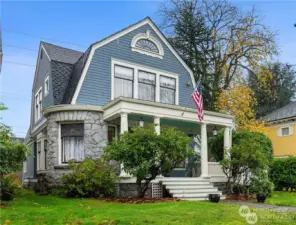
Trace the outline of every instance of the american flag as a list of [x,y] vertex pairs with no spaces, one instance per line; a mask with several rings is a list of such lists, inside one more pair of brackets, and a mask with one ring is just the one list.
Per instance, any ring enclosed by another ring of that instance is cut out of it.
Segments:
[[198,117],[200,121],[203,120],[203,104],[202,91],[201,82],[199,82],[196,86],[193,93],[192,94],[192,98],[194,102],[197,107],[198,115]]

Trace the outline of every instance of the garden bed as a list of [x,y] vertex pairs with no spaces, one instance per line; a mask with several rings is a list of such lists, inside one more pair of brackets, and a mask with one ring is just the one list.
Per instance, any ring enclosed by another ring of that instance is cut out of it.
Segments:
[[231,194],[233,195],[228,195],[226,196],[226,200],[235,200],[244,201],[248,201],[256,199],[256,195],[239,194],[238,194]]
[[102,198],[104,199],[99,199],[101,200],[109,202],[127,203],[130,204],[138,204],[153,203],[157,203],[172,202],[176,202],[180,201],[180,199],[174,198]]

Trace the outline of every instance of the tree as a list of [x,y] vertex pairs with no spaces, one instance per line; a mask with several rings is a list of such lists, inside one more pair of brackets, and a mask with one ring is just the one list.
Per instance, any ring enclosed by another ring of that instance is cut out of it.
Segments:
[[[27,146],[21,143],[17,142],[13,142],[11,138],[12,134],[10,127],[7,126],[1,122],[0,123],[0,180],[0,199],[3,200],[8,201],[12,199],[14,193],[17,188],[17,186],[12,178],[6,175],[11,174],[9,173],[20,171],[22,167],[22,163],[26,158],[26,153],[30,151]],[[2,104],[0,104],[0,111],[8,109]]]
[[[29,150],[27,146],[21,143],[17,142],[13,142],[11,138],[13,136],[10,127],[9,127],[2,123],[0,123],[0,152],[1,150],[0,159],[0,179],[3,179],[4,175],[21,170],[22,166],[22,162],[26,159],[26,153],[30,151]],[[1,110],[5,110],[7,109],[2,103],[0,111]]]
[[218,98],[218,101],[216,107],[221,111],[223,111],[232,115],[235,117],[235,122],[237,130],[256,131],[263,132],[267,132],[263,122],[256,120],[254,108],[257,104],[253,91],[248,87],[244,85],[233,84],[232,88],[226,90],[222,90]]
[[[248,83],[249,87],[253,90],[254,96],[258,102],[257,106],[255,107],[256,115],[258,118],[263,116],[271,112],[288,104],[295,95],[296,91],[296,72],[291,65],[278,62],[273,63],[269,63],[265,65],[262,65],[257,73],[250,73],[249,76]],[[270,73],[270,76],[263,76],[267,79],[262,80],[262,74]]]
[[171,0],[160,9],[163,16],[163,26],[164,31],[170,38],[170,42],[194,72],[195,81],[201,79],[203,86],[204,104],[206,109],[215,110],[213,104],[216,103],[221,89],[226,90],[231,86],[233,81],[241,80],[246,71],[251,71],[258,67],[270,56],[276,53],[276,47],[274,39],[275,34],[266,27],[261,21],[259,14],[253,9],[247,12],[241,10],[236,6],[225,0],[193,0],[189,1],[181,0]]
[[172,128],[163,128],[160,135],[156,134],[153,126],[148,128],[138,127],[132,129],[132,131],[121,134],[119,140],[115,140],[105,148],[104,158],[108,161],[113,160],[120,162],[123,166],[124,170],[129,174],[136,177],[136,183],[138,187],[138,197],[144,197],[146,191],[151,181],[157,177],[155,176],[165,173],[170,173],[177,165],[181,163],[187,158],[193,154],[193,150],[188,147],[191,141],[185,134]]

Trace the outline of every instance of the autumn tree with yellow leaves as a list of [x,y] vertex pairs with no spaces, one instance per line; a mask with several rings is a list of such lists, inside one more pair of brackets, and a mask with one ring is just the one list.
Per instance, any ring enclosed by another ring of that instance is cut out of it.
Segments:
[[255,99],[253,91],[248,87],[244,85],[233,84],[231,88],[226,90],[222,90],[219,96],[216,107],[219,111],[223,111],[229,113],[235,117],[236,130],[244,130],[262,132],[266,133],[266,129],[262,121],[256,120],[255,115],[254,108],[257,103],[256,99]]

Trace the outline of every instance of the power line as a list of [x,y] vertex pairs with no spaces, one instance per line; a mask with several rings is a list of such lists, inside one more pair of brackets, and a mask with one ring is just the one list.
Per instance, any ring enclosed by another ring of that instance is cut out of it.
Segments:
[[7,44],[3,44],[3,46],[11,47],[16,48],[23,49],[31,51],[35,51],[38,52],[38,50],[37,49],[33,49],[20,46],[13,45]]
[[32,37],[39,39],[45,39],[58,42],[67,44],[83,47],[87,47],[85,48],[89,47],[87,46],[82,45],[69,42],[56,39],[44,37],[32,34],[25,33],[16,31],[9,30],[9,29],[4,28],[1,30],[11,33],[19,34]]
[[34,67],[34,68],[37,66],[23,63],[20,63],[8,61],[4,61],[2,62],[12,64],[26,66]]

